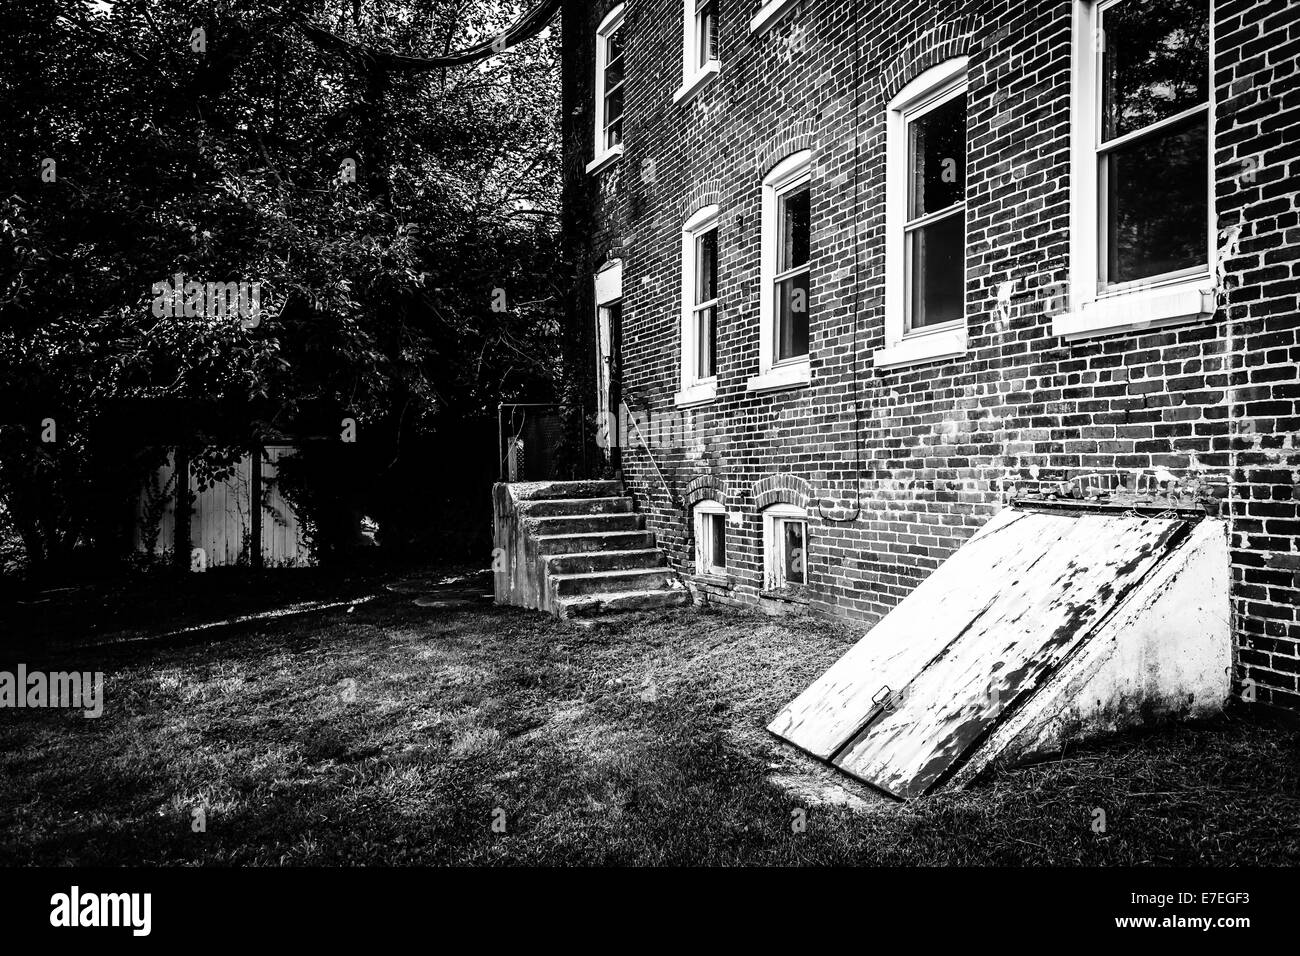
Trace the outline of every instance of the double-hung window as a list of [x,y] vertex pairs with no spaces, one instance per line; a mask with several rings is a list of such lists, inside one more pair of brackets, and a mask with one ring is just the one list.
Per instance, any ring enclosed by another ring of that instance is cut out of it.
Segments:
[[764,178],[762,204],[762,247],[760,305],[760,375],[750,380],[747,386],[751,391],[809,384],[810,316],[812,290],[811,151],[802,151],[784,159]]
[[702,575],[720,576],[725,574],[727,565],[726,544],[726,516],[724,508],[719,502],[704,499],[695,506],[696,572]]
[[675,401],[679,405],[710,401],[716,396],[719,294],[718,290],[719,210],[716,204],[702,208],[687,221],[682,230],[682,252],[681,389]]
[[718,20],[718,0],[683,0],[683,58],[682,85],[673,96],[678,103],[691,97],[719,72],[720,66],[718,50],[719,35]]
[[597,28],[596,37],[595,118],[595,147],[593,160],[588,165],[588,171],[592,171],[611,161],[623,152],[625,55],[624,46],[624,7],[621,3],[609,13]]
[[928,70],[908,84],[888,105],[886,140],[886,347],[875,355],[875,365],[885,367],[941,359],[960,354],[966,349],[965,283],[967,95],[966,58],[955,58]]
[[1056,317],[1056,332],[1066,335],[1096,333],[1205,317],[1214,311],[1211,268],[1214,239],[1211,162],[1210,5],[1206,0],[1076,0],[1073,76],[1072,243],[1068,309]]

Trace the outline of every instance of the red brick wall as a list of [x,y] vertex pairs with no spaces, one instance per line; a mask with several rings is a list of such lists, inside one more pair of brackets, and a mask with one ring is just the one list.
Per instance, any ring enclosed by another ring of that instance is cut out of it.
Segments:
[[[1279,3],[1221,2],[1215,16],[1215,160],[1218,227],[1242,227],[1234,255],[1226,259],[1220,311],[1209,321],[1066,342],[1053,334],[1043,290],[1069,277],[1070,1],[961,3],[801,0],[768,34],[751,36],[747,24],[756,4],[734,0],[722,7],[721,75],[690,104],[672,103],[681,78],[681,0],[627,0],[626,155],[607,172],[590,176],[592,29],[612,4],[568,3],[565,14],[569,251],[575,266],[574,343],[590,365],[591,273],[612,247],[624,258],[624,389],[652,423],[678,420],[671,401],[679,386],[680,228],[687,216],[707,201],[720,204],[719,394],[713,404],[682,413],[684,427],[654,452],[672,492],[666,495],[639,444],[624,451],[628,482],[669,554],[687,576],[694,568],[689,502],[705,486],[742,519],[728,528],[730,581],[698,585],[717,600],[762,604],[762,521],[757,498],[776,484],[810,488],[807,604],[826,612],[870,622],[892,607],[1007,501],[1016,486],[1101,471],[1165,468],[1189,483],[1220,483],[1234,540],[1234,608],[1241,679],[1251,678],[1262,701],[1297,706],[1300,565],[1297,295],[1300,291],[1297,160],[1300,149],[1300,8]],[[935,62],[968,54],[967,303],[969,350],[964,357],[893,371],[875,370],[871,354],[883,345],[885,103],[903,84]],[[755,396],[744,385],[758,370],[761,178],[774,162],[803,146],[814,150],[811,386]],[[1008,323],[998,321],[994,291],[1009,278],[1017,282]]]

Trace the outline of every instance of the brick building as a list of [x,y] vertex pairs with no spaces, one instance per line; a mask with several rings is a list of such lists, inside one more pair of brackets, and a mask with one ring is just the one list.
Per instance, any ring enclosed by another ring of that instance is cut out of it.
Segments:
[[1264,702],[1297,707],[1300,669],[1300,340],[1300,5],[1246,0],[1011,0],[1004,2],[817,0],[565,0],[563,11],[567,254],[577,270],[572,318],[584,403],[600,424],[627,406],[609,430],[614,461],[673,565],[700,599],[780,610],[795,605],[869,622],[884,614],[1015,497],[1126,492],[1129,500],[1192,502],[1226,520],[1231,548],[1236,677]]

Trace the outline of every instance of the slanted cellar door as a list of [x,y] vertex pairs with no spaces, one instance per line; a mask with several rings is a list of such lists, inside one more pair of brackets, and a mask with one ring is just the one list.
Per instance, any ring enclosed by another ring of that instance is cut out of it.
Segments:
[[1067,737],[1113,729],[1151,714],[1200,713],[1220,708],[1229,691],[1230,644],[1227,540],[1221,521],[1193,516],[1012,509],[1003,510],[945,562],[810,687],[779,712],[768,727],[773,733],[861,780],[900,798],[921,795],[947,782],[963,783],[994,759],[1016,759],[1059,746]]

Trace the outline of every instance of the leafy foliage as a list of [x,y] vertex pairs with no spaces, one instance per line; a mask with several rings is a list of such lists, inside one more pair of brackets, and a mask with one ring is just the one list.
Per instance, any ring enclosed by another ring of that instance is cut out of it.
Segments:
[[[176,0],[86,4],[35,0],[7,13],[0,49],[0,164],[9,177],[0,206],[0,502],[36,562],[57,558],[93,532],[96,513],[120,513],[151,460],[112,453],[112,481],[99,468],[91,428],[115,399],[182,399],[218,405],[262,436],[295,432],[305,408],[322,404],[342,410],[373,438],[368,454],[376,470],[399,468],[404,444],[436,430],[441,420],[485,413],[500,400],[549,394],[557,373],[559,325],[555,202],[558,195],[557,43],[548,32],[487,61],[442,71],[396,71],[312,42],[302,26],[311,23],[364,48],[418,55],[452,49],[500,32],[525,6],[513,0],[346,2]],[[188,281],[259,283],[262,312],[256,326],[233,315],[158,315],[154,285],[178,274]],[[183,435],[200,464],[213,435]],[[58,441],[40,442],[40,421],[57,421]]]

